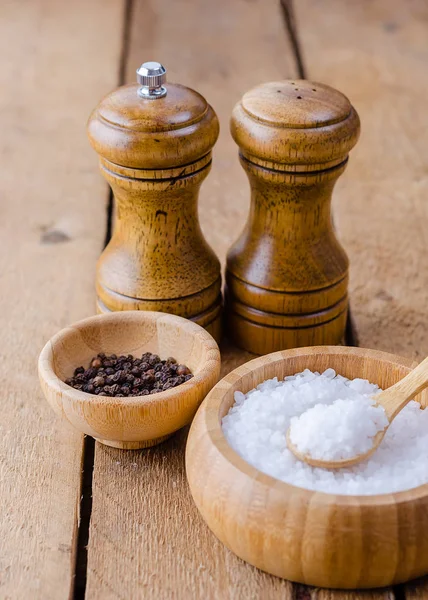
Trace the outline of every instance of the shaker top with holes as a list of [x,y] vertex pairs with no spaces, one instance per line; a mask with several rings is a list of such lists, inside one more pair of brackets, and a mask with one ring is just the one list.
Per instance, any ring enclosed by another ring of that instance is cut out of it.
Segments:
[[233,138],[240,148],[242,154],[257,163],[277,164],[276,168],[287,170],[287,165],[293,165],[292,170],[315,170],[332,166],[346,159],[348,153],[359,139],[359,118],[347,97],[338,91],[328,86],[303,80],[293,80],[263,84],[247,92],[233,110],[231,130]]
[[199,93],[182,85],[167,82],[166,70],[159,62],[147,62],[136,71],[137,83],[123,86],[106,96],[93,111],[88,123],[89,140],[99,156],[102,173],[112,188],[116,203],[116,212],[112,238],[99,260],[97,268],[97,307],[100,312],[134,309],[163,311],[187,317],[207,328],[217,339],[220,335],[221,289],[220,263],[203,237],[198,220],[197,199],[200,185],[209,172],[212,158],[211,152],[219,133],[218,119],[213,109]]
[[300,80],[264,83],[245,93],[232,112],[231,133],[238,146],[241,163],[249,178],[251,189],[251,210],[243,232],[228,253],[226,275],[226,304],[228,332],[238,346],[258,354],[262,354],[291,347],[341,343],[345,329],[348,305],[348,259],[332,228],[330,212],[331,193],[336,180],[345,168],[349,152],[357,142],[360,128],[358,115],[346,96],[326,85]]

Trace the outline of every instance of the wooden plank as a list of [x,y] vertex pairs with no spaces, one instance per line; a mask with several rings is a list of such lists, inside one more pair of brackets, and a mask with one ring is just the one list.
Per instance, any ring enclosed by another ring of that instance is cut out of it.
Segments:
[[188,431],[183,429],[168,442],[144,452],[126,453],[97,445],[93,486],[93,507],[89,542],[87,594],[89,598],[115,599],[146,598],[166,599],[245,598],[273,598],[276,594],[282,598],[291,600],[291,584],[265,574],[239,560],[217,540],[202,521],[190,496],[185,475],[183,451]]
[[350,163],[335,192],[334,208],[336,225],[351,261],[351,287],[353,312],[361,345],[421,358],[428,353],[428,325],[426,321],[428,274],[421,266],[421,257],[427,253],[427,235],[424,225],[428,218],[426,150],[428,138],[425,101],[428,85],[426,77],[428,4],[423,0],[384,0],[353,2],[341,2],[337,0],[303,0],[296,4],[297,19],[309,77],[336,86],[350,96],[362,119],[362,133],[360,141],[352,153]]
[[121,2],[106,0],[55,2],[48,0],[3,3],[0,24],[0,54],[3,58],[0,73],[0,142],[1,172],[0,269],[2,284],[0,323],[2,346],[0,353],[0,372],[3,408],[0,429],[0,482],[3,516],[0,526],[0,598],[58,599],[70,597],[73,587],[81,477],[82,437],[60,422],[42,397],[37,379],[36,362],[42,346],[57,329],[94,312],[94,265],[104,238],[106,188],[97,174],[96,159],[86,139],[85,124],[89,112],[102,94],[115,85],[120,51]]
[[[264,574],[239,560],[216,540],[201,519],[190,497],[184,471],[184,449],[187,431],[182,431],[168,442],[148,451],[125,453],[96,444],[94,473],[93,502],[89,542],[87,595],[92,599],[141,598],[149,596],[160,599],[251,598],[294,598],[292,584]],[[237,149],[230,137],[228,125],[232,107],[246,90],[264,80],[295,76],[292,57],[283,28],[279,4],[274,0],[266,2],[191,0],[146,2],[135,3],[126,80],[133,81],[136,67],[145,60],[159,60],[167,66],[169,79],[194,87],[204,95],[217,111],[222,130],[214,152],[213,170],[201,188],[200,211],[201,223],[207,239],[224,262],[226,250],[239,234],[247,214],[249,202],[249,187],[238,161]],[[248,359],[249,355],[229,347],[223,349],[223,374]]]
[[[359,144],[352,154],[349,166],[335,193],[335,218],[339,233],[351,260],[351,299],[360,345],[420,358],[428,354],[428,326],[426,319],[428,272],[422,266],[428,243],[425,225],[428,218],[428,184],[426,156],[428,133],[426,114],[428,44],[427,37],[428,4],[423,0],[366,0],[358,2],[343,2],[339,0],[301,0],[295,4],[300,37],[309,78],[329,83],[345,92],[356,106],[362,120],[362,135]],[[426,580],[407,587],[406,597],[412,600],[428,597],[428,584]],[[317,600],[331,598],[328,592],[317,596]]]
[[248,213],[250,193],[247,178],[238,161],[238,149],[229,132],[229,122],[233,106],[247,90],[264,81],[294,77],[296,73],[292,51],[288,44],[280,9],[276,0],[267,0],[263,3],[245,0],[226,1],[188,0],[151,2],[147,0],[137,0],[132,20],[132,33],[126,75],[127,82],[135,82],[135,70],[148,56],[163,61],[168,70],[168,79],[192,87],[203,94],[216,111],[220,124],[220,137],[213,151],[213,168],[201,188],[199,207],[201,226],[207,240],[224,263],[227,250],[241,232]]

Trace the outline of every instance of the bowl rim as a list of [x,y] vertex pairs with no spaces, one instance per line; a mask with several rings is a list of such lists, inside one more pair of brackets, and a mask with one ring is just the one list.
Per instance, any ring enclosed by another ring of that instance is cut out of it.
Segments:
[[[198,388],[220,364],[221,359],[218,345],[212,336],[201,326],[183,317],[157,311],[119,311],[94,315],[75,322],[59,331],[47,341],[38,358],[38,368],[39,378],[53,391],[66,396],[72,401],[89,403],[93,406],[105,406],[109,404],[122,404],[128,407],[147,406],[169,401],[179,395],[187,394],[194,388]],[[97,395],[74,389],[59,378],[53,367],[53,345],[60,340],[66,338],[77,329],[83,329],[103,321],[112,322],[125,320],[145,322],[154,321],[171,322],[183,330],[187,330],[189,334],[199,338],[202,344],[207,348],[208,358],[190,380],[168,390],[149,395],[123,397]]]
[[417,361],[387,352],[357,347],[341,346],[311,346],[279,351],[255,358],[236,368],[219,381],[209,393],[199,409],[202,413],[206,432],[215,448],[230,465],[239,470],[242,475],[258,481],[266,486],[286,495],[292,492],[301,494],[303,500],[309,503],[318,500],[322,502],[334,500],[335,505],[351,507],[396,505],[419,500],[428,497],[428,482],[411,489],[381,494],[357,495],[333,494],[301,487],[283,481],[261,471],[249,463],[235,451],[224,436],[219,416],[220,407],[227,392],[246,374],[265,364],[267,358],[272,362],[279,362],[293,357],[326,353],[343,355],[344,354],[381,360],[410,369],[416,365]]

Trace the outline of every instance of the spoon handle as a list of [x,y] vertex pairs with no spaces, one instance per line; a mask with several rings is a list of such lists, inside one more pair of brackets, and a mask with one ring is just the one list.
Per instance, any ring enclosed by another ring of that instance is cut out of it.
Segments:
[[428,386],[428,356],[414,369],[404,378],[386,390],[375,396],[376,401],[384,407],[387,416],[390,421],[405,407],[407,403]]

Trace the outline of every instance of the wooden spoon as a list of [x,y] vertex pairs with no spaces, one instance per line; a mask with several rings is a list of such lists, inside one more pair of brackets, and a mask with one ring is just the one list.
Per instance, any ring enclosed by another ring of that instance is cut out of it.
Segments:
[[337,469],[352,466],[366,459],[372,455],[381,443],[388,428],[398,413],[418,394],[428,386],[428,356],[412,371],[404,378],[389,388],[381,392],[373,397],[377,405],[381,405],[384,409],[389,422],[385,429],[377,433],[373,438],[373,446],[366,452],[349,458],[333,461],[312,458],[311,456],[302,454],[291,441],[290,436],[290,427],[287,432],[287,444],[290,451],[300,460],[314,467],[320,467],[328,469]]

